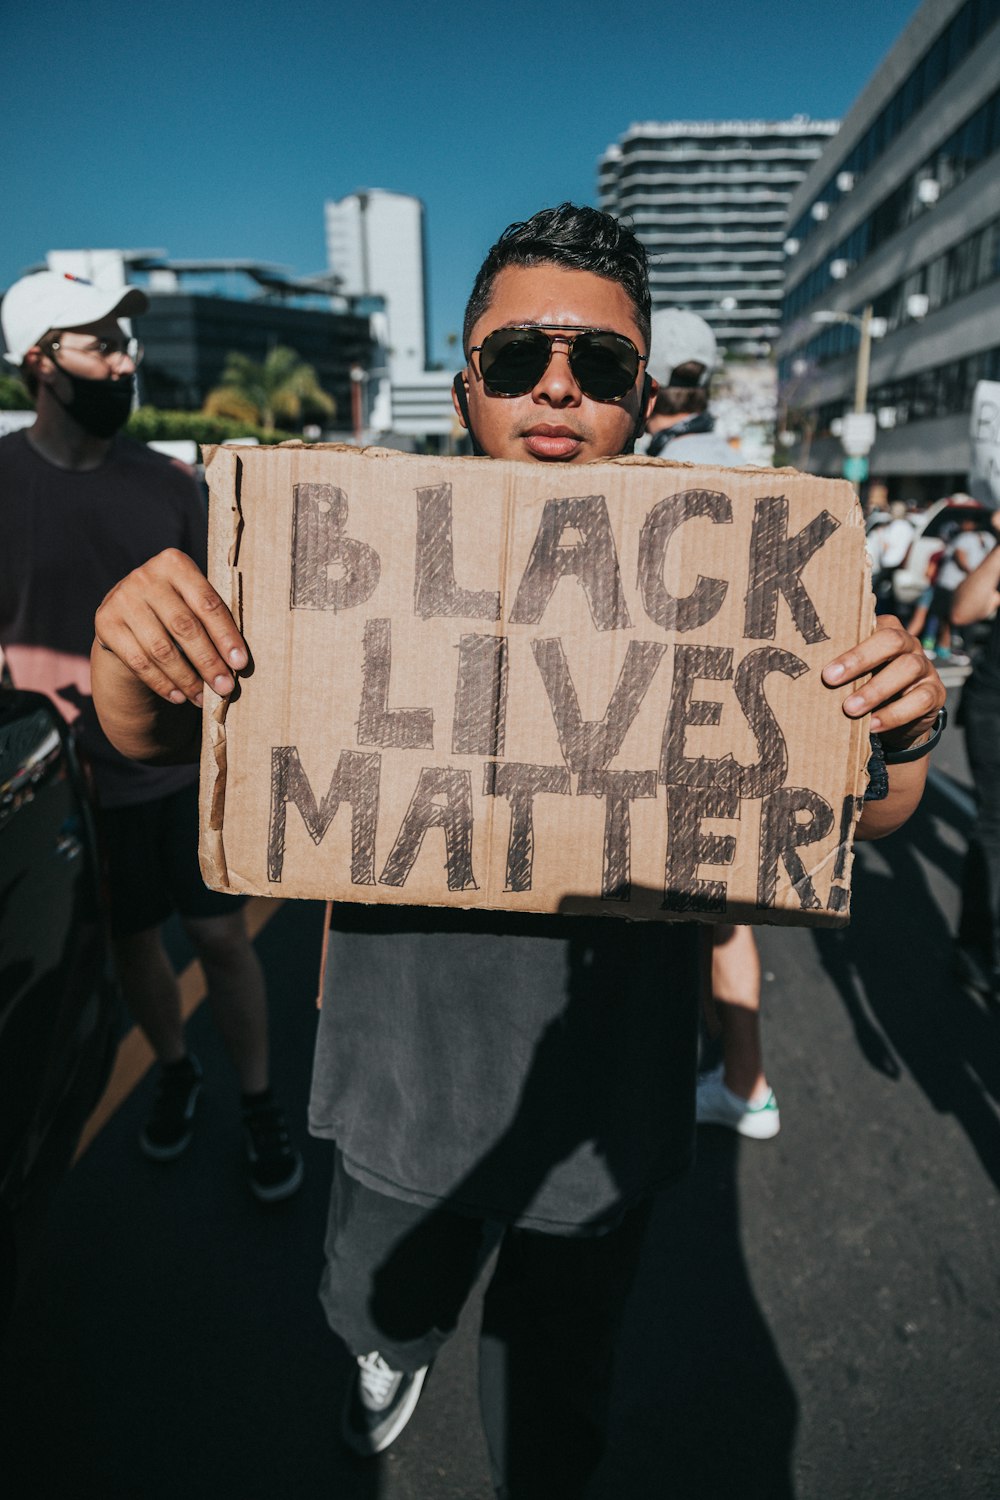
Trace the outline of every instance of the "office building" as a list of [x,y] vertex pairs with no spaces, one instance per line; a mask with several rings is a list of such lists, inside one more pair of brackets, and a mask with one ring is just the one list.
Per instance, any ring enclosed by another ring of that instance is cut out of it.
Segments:
[[351,421],[351,369],[369,365],[373,352],[367,316],[331,310],[330,299],[337,286],[329,276],[296,277],[278,267],[247,260],[172,260],[161,250],[52,250],[45,259],[48,269],[86,277],[97,285],[111,287],[133,284],[143,287],[151,302],[148,311],[133,320],[134,331],[144,344],[144,357],[138,377],[142,403],[168,409],[199,411],[208,393],[220,384],[229,354],[240,353],[260,364],[275,345],[290,347],[315,370],[321,387],[336,401],[337,414],[330,425],[348,429]]
[[789,209],[784,327],[778,348],[786,447],[790,461],[820,474],[840,474],[845,459],[837,433],[844,414],[853,407],[859,370],[859,326],[870,308],[874,321],[866,406],[877,418],[875,443],[867,458],[871,477],[887,485],[890,496],[928,501],[965,488],[970,459],[969,418],[976,381],[1000,376],[1000,0],[924,0],[851,109],[838,133],[797,190]]
[[722,347],[732,353],[764,354],[779,333],[785,257],[782,248],[788,204],[795,189],[837,130],[837,121],[814,121],[801,116],[784,121],[638,122],[604,153],[599,162],[599,201],[602,208],[630,222],[649,253],[654,308],[676,306],[697,312],[711,324]]
[[328,264],[349,304],[372,313],[376,350],[365,394],[365,427],[415,439],[451,437],[455,424],[450,389],[454,372],[430,370],[428,300],[423,203],[411,196],[375,189],[325,203]]

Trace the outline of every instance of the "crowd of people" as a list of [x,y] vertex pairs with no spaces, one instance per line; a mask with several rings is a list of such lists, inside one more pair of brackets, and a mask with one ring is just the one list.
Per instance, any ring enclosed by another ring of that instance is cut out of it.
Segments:
[[[340,904],[333,907],[308,1119],[312,1133],[331,1142],[331,1196],[320,1297],[329,1323],[357,1360],[342,1435],[354,1452],[371,1457],[390,1445],[414,1415],[429,1366],[452,1333],[477,1276],[495,1252],[480,1333],[480,1398],[496,1493],[505,1497],[580,1496],[602,1457],[616,1339],[653,1199],[690,1166],[696,1117],[762,1140],[777,1133],[780,1113],[760,1053],[760,966],[750,928],[720,925],[704,943],[695,924],[597,922],[582,917]],[[227,606],[204,577],[205,507],[188,472],[122,436],[140,352],[120,321],[142,309],[141,290],[108,291],[43,271],[14,285],[1,309],[9,360],[20,369],[38,409],[34,427],[0,440],[0,492],[7,544],[0,560],[0,642],[15,682],[50,692],[76,726],[95,766],[111,879],[111,907],[122,992],[159,1056],[158,1098],[138,1144],[157,1162],[180,1156],[191,1139],[202,1073],[187,1049],[160,926],[177,910],[206,967],[211,1005],[239,1079],[251,1189],[265,1203],[297,1191],[303,1162],[269,1084],[266,996],[239,899],[208,892],[197,877],[195,800],[202,692],[233,693],[250,653]],[[599,211],[563,204],[508,227],[486,256],[469,297],[454,404],[476,452],[492,459],[575,465],[631,452],[716,466],[734,461],[733,450],[714,434],[709,391],[718,355],[708,326],[689,312],[652,313],[645,252],[627,227]],[[872,720],[872,777],[856,837],[878,838],[900,827],[918,806],[946,695],[930,651],[884,608],[873,633],[825,665],[831,713]],[[986,883],[971,874],[963,947],[995,983],[1000,901],[1000,797],[979,831]],[[960,625],[1000,603],[1000,550],[976,561],[964,530],[953,553],[961,578],[937,582],[930,603]],[[968,705],[967,728],[978,786],[990,783],[1000,717],[1000,639]],[[699,1015],[721,1040],[721,1065],[697,1079]],[[902,566],[898,532],[878,563],[879,580]]]

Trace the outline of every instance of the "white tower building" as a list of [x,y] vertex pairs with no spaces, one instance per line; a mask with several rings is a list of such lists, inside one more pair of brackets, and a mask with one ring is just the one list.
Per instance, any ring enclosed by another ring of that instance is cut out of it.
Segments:
[[383,350],[384,368],[373,371],[368,406],[372,428],[389,427],[388,381],[391,385],[391,424],[393,431],[408,436],[451,435],[454,420],[450,397],[451,374],[428,370],[427,280],[424,250],[424,206],[418,198],[374,188],[325,204],[328,268],[341,279],[340,294],[362,307],[367,298],[380,305],[380,311],[373,306],[373,330]]

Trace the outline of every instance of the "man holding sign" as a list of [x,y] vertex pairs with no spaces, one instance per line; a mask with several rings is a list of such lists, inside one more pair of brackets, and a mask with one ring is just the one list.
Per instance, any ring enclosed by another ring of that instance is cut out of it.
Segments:
[[[500,1249],[484,1304],[480,1374],[482,1407],[498,1494],[521,1497],[581,1494],[602,1453],[614,1344],[653,1192],[677,1179],[690,1162],[693,1135],[698,985],[698,930],[685,923],[594,921],[583,917],[341,903],[335,904],[310,1110],[313,1131],[337,1143],[322,1299],[329,1320],[358,1358],[359,1372],[345,1415],[345,1436],[356,1452],[378,1453],[402,1430],[415,1407],[428,1366],[451,1332],[479,1270]],[[477,276],[465,320],[466,369],[456,380],[456,405],[478,453],[539,464],[579,464],[630,452],[656,395],[647,375],[650,303],[644,251],[628,230],[597,210],[563,205],[506,230]],[[95,694],[106,730],[122,751],[147,760],[197,756],[203,687],[228,696],[249,656],[224,602],[186,558],[165,553],[120,583],[98,612],[94,661]],[[897,622],[883,618],[876,633],[823,669],[827,686],[849,690],[841,705],[831,692],[830,714],[868,715],[890,749],[888,795],[865,806],[860,836],[876,837],[902,824],[920,799],[929,742],[945,695],[935,671]]]

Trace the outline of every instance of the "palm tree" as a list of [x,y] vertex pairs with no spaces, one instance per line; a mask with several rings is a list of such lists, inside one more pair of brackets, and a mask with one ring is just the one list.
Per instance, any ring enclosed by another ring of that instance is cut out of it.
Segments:
[[232,352],[228,355],[221,385],[208,394],[203,409],[206,414],[256,422],[266,430],[273,430],[279,420],[294,424],[300,423],[304,410],[314,410],[331,417],[336,411],[336,402],[321,388],[314,367],[301,361],[295,350],[277,345],[270,350],[263,364],[257,364],[243,354]]

